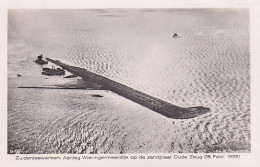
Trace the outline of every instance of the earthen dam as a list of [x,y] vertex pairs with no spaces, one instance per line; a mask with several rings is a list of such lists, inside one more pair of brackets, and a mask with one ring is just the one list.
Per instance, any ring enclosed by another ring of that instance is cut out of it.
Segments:
[[118,94],[130,100],[148,108],[167,117],[175,119],[186,119],[193,118],[206,113],[210,111],[210,109],[205,107],[199,106],[195,107],[183,108],[172,104],[162,100],[149,95],[134,89],[127,86],[114,81],[110,79],[94,73],[82,68],[78,67],[72,66],[65,64],[58,60],[53,60],[49,58],[45,59],[59,66],[75,75],[82,77],[84,81],[85,80],[96,84],[101,85],[102,89],[109,90]]

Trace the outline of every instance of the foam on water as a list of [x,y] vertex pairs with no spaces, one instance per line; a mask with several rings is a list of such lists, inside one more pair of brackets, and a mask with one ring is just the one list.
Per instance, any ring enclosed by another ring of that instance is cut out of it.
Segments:
[[[241,9],[225,9],[181,10],[167,9],[153,11],[147,10],[74,10],[9,10],[8,49],[8,141],[9,149],[21,149],[27,153],[102,153],[201,152],[250,152],[250,90],[248,10]],[[91,91],[77,90],[34,90],[16,89],[17,86],[53,85],[69,81],[58,77],[47,77],[41,76],[41,67],[31,62],[41,53],[46,57],[55,58],[73,65],[82,67],[172,103],[183,107],[202,106],[211,108],[211,113],[189,120],[176,120],[168,119],[162,116],[110,92],[98,91],[94,94],[102,94],[105,98],[92,98]],[[181,38],[172,38],[173,33],[178,33]],[[21,73],[22,77],[16,77],[16,73]]]

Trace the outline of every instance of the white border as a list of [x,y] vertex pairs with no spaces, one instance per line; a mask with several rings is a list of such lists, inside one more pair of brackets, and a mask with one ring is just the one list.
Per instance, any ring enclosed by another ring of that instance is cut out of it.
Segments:
[[[260,32],[260,1],[256,0],[218,0],[214,1],[210,0],[148,0],[81,0],[0,0],[0,55],[1,59],[0,64],[1,77],[0,81],[1,89],[0,107],[1,105],[0,120],[0,126],[1,130],[0,137],[0,162],[1,166],[10,167],[15,166],[64,166],[123,166],[199,166],[234,166],[238,167],[251,166],[260,166],[260,153],[260,134],[259,115],[260,109],[258,100],[260,99],[260,91],[259,87],[260,83],[260,72],[259,68],[260,58]],[[250,44],[251,78],[251,153],[241,154],[241,158],[238,160],[229,160],[225,159],[219,160],[125,160],[100,160],[62,161],[56,161],[52,160],[44,161],[16,161],[14,155],[8,155],[7,152],[7,19],[8,9],[18,9],[21,8],[50,8],[54,9],[67,8],[77,8],[75,9],[84,8],[250,8]]]

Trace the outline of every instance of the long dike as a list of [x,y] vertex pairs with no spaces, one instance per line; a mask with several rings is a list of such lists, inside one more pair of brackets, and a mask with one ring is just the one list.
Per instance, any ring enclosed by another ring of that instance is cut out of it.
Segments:
[[91,72],[85,69],[78,67],[72,66],[65,64],[58,60],[53,60],[49,58],[45,59],[59,66],[75,75],[82,77],[84,81],[85,80],[102,86],[102,90],[103,89],[109,90],[118,94],[130,100],[148,108],[167,117],[175,119],[186,119],[193,118],[206,113],[210,111],[210,109],[206,107],[199,106],[195,107],[185,108],[180,107],[167,102],[144,93],[129,87],[97,74]]

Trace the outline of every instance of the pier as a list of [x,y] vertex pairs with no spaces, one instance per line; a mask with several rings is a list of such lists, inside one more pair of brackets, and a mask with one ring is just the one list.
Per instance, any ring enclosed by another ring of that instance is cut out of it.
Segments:
[[58,60],[53,60],[49,58],[46,58],[46,60],[51,62],[59,66],[77,76],[78,76],[82,77],[84,81],[85,80],[99,85],[104,89],[109,90],[118,94],[119,95],[150,109],[167,117],[177,119],[186,119],[193,118],[206,113],[210,111],[210,109],[209,108],[200,106],[185,108],[180,107],[167,102],[144,93],[134,89],[127,86],[114,81],[110,79],[94,73],[82,68],[77,67],[68,65]]

